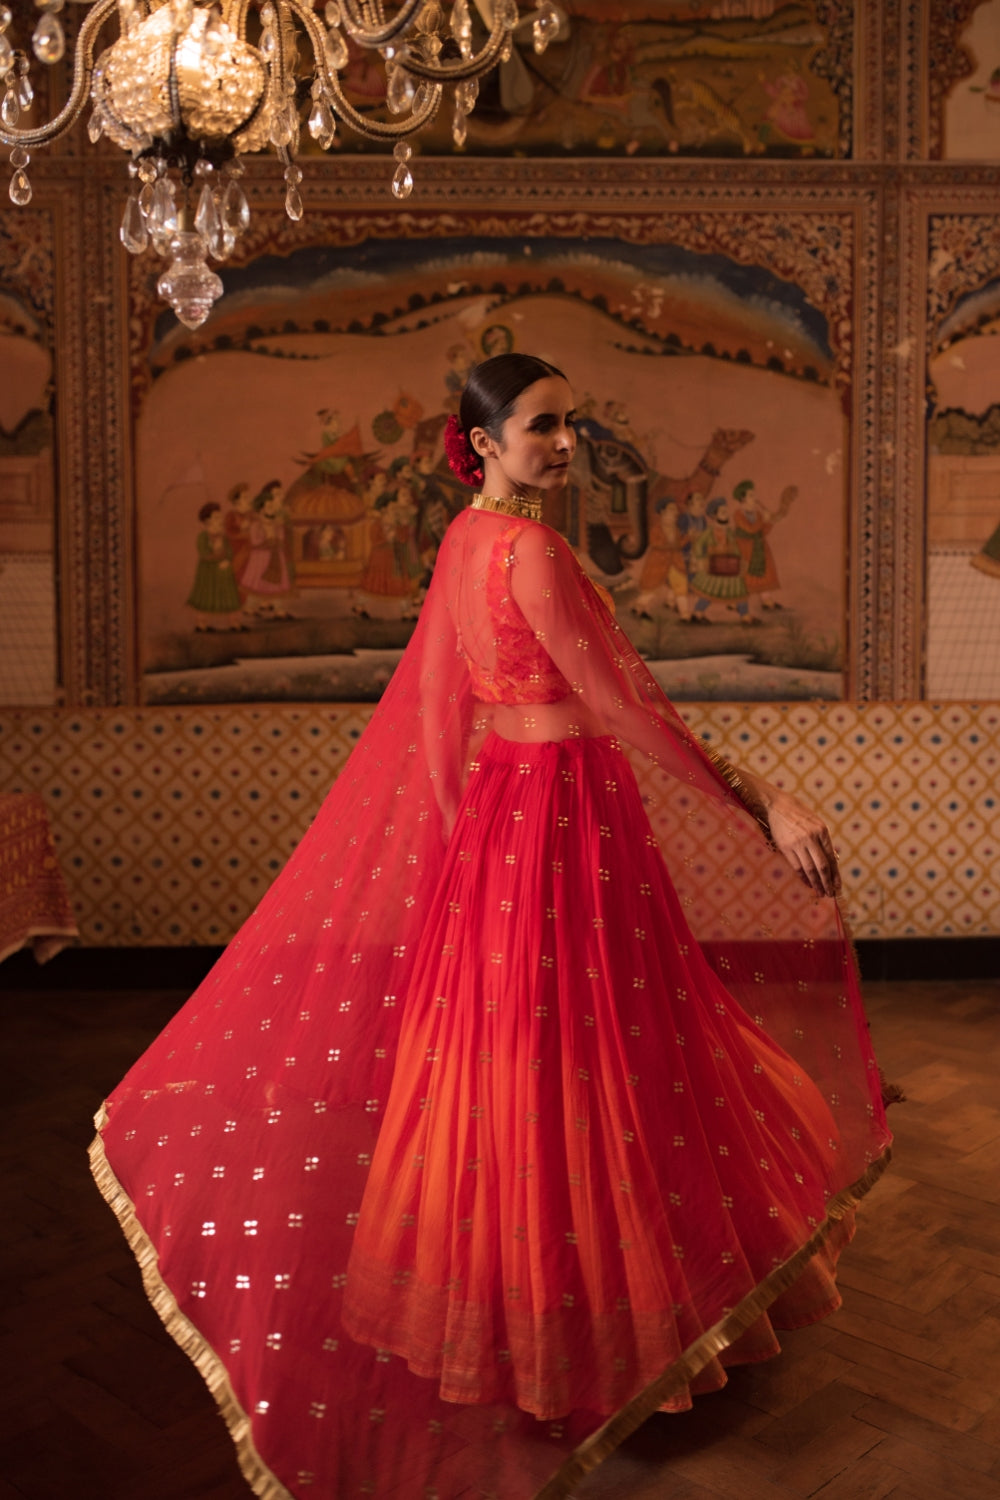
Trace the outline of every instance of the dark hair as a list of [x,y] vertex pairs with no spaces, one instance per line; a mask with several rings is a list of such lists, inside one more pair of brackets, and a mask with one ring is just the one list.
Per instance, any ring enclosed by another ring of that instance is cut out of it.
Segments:
[[563,372],[548,362],[536,356],[518,353],[505,353],[479,363],[470,370],[460,401],[459,420],[466,436],[476,427],[483,427],[496,441],[500,438],[503,426],[523,391],[540,380],[553,376],[565,379]]
[[473,447],[469,434],[476,427],[482,427],[495,441],[500,439],[503,427],[521,393],[539,380],[553,376],[565,379],[562,371],[539,357],[524,354],[508,353],[493,357],[472,367],[462,394],[458,413],[448,417],[443,433],[446,456],[452,472],[464,483],[471,486],[483,482],[483,460]]
[[277,479],[272,479],[265,484],[254,498],[253,505],[253,509],[258,512],[261,511],[273,493],[281,487],[281,481]]
[[217,502],[209,501],[204,504],[198,511],[198,520],[203,523],[207,522],[211,515],[220,511],[221,507]]

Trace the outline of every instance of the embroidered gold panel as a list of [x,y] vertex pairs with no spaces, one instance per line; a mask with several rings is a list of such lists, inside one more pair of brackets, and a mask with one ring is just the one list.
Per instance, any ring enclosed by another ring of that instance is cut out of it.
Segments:
[[[224,943],[249,914],[288,857],[367,722],[372,706],[332,705],[320,707],[225,707],[149,710],[13,711],[0,718],[0,786],[9,791],[38,791],[46,800],[83,942],[92,945],[144,946]],[[692,728],[737,761],[761,772],[824,811],[833,830],[844,868],[846,909],[857,937],[979,935],[1000,933],[1000,843],[996,835],[1000,774],[1000,704],[684,704],[683,713]]]

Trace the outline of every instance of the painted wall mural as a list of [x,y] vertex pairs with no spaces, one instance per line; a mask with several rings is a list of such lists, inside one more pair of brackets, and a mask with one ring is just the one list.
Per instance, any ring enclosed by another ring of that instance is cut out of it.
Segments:
[[[481,84],[478,102],[461,135],[461,149],[477,154],[516,153],[531,155],[655,155],[763,157],[838,157],[850,155],[853,6],[840,0],[717,0],[563,0],[569,24],[541,58],[533,54],[530,25],[517,32],[511,58]],[[358,51],[346,76],[346,92],[358,109],[370,108],[385,84]],[[452,149],[452,120],[445,112],[424,143],[430,152]]]
[[996,0],[963,0],[962,4],[953,8],[962,24],[950,50],[951,55],[946,64],[947,93],[942,100],[941,153],[948,160],[996,160],[1000,153],[1000,3]]
[[0,705],[53,705],[58,695],[55,559],[55,498],[54,375],[51,284],[45,285],[51,270],[51,225],[44,214],[24,222],[6,214],[0,230],[0,532]]
[[[146,703],[377,698],[410,635],[445,528],[470,497],[443,460],[442,430],[473,362],[507,348],[538,352],[567,370],[581,416],[577,454],[554,520],[592,576],[611,590],[622,621],[670,695],[679,699],[839,698],[843,691],[848,424],[844,414],[850,367],[850,218],[803,216],[800,234],[786,216],[761,215],[755,223],[691,216],[687,245],[601,238],[434,233],[316,245],[227,272],[227,293],[207,327],[192,335],[167,317],[155,323],[145,356],[135,440],[141,655]],[[802,264],[804,285],[772,269],[783,255]]]
[[936,699],[1000,699],[1000,426],[1000,231],[993,215],[950,214],[931,217],[928,292],[927,612],[927,694]]

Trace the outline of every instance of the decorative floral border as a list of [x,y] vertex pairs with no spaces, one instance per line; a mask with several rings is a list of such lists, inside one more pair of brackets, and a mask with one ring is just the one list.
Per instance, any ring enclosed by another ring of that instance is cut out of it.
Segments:
[[[240,263],[245,264],[261,253],[284,255],[315,244],[348,245],[371,239],[432,240],[449,236],[561,238],[569,242],[604,237],[634,244],[670,243],[701,254],[721,253],[743,265],[761,265],[788,282],[796,283],[827,320],[834,357],[834,384],[843,391],[850,387],[854,354],[853,317],[855,241],[853,211],[831,208],[819,217],[815,204],[777,208],[752,205],[705,207],[702,203],[673,204],[669,215],[643,207],[606,212],[598,199],[591,208],[561,207],[565,185],[556,177],[549,185],[550,208],[486,212],[470,205],[466,209],[346,212],[325,206],[325,183],[314,184],[312,211],[297,224],[266,201],[254,207],[251,226],[240,247]],[[155,321],[162,313],[153,278],[141,262],[135,262],[131,287],[130,354],[133,399],[140,402],[150,378],[147,359]]]

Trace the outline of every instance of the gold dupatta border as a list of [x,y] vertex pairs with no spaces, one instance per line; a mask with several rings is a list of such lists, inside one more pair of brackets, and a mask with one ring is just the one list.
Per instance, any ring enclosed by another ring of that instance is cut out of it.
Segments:
[[[808,1240],[743,1298],[727,1315],[693,1342],[668,1368],[579,1445],[548,1482],[536,1494],[533,1500],[565,1500],[585,1477],[609,1457],[662,1403],[697,1376],[711,1360],[737,1340],[802,1273],[811,1258],[825,1245],[835,1225],[856,1206],[881,1177],[892,1159],[889,1147],[856,1182],[830,1200],[826,1218]],[[203,1377],[221,1413],[235,1447],[240,1471],[259,1500],[295,1500],[265,1463],[254,1446],[250,1420],[237,1399],[222,1360],[180,1308],[175,1297],[159,1273],[158,1254],[107,1159],[100,1131],[108,1118],[103,1104],[94,1119],[98,1132],[89,1149],[90,1168],[100,1192],[112,1210],[139,1265],[146,1296],[168,1332]]]
[[576,1448],[550,1480],[537,1492],[533,1500],[564,1500],[584,1477],[600,1465],[669,1398],[699,1374],[720,1353],[733,1344],[802,1273],[811,1258],[825,1245],[835,1227],[860,1201],[883,1175],[892,1157],[888,1147],[854,1184],[835,1195],[829,1202],[825,1220],[799,1249],[770,1273],[723,1318],[687,1347],[682,1355]]
[[103,1104],[94,1119],[98,1132],[88,1149],[91,1171],[99,1190],[118,1220],[128,1244],[138,1263],[146,1295],[168,1333],[192,1362],[206,1383],[225,1422],[234,1445],[240,1470],[254,1494],[264,1500],[294,1500],[293,1495],[278,1479],[261,1458],[254,1445],[250,1420],[237,1398],[222,1360],[195,1326],[181,1310],[174,1295],[160,1275],[157,1251],[138,1218],[134,1204],[125,1192],[106,1157],[101,1131],[108,1118]]

